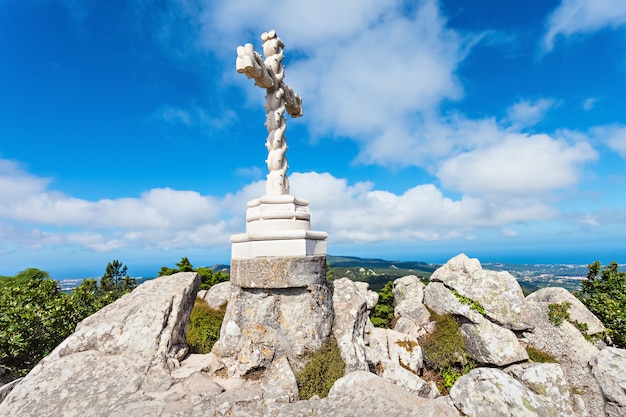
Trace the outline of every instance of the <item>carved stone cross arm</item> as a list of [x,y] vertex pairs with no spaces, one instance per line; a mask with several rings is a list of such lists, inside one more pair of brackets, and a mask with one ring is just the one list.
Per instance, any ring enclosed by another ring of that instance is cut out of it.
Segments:
[[266,97],[265,108],[267,112],[265,125],[268,131],[266,146],[268,153],[267,165],[269,170],[266,192],[267,195],[282,195],[289,194],[289,186],[286,173],[288,166],[285,154],[287,149],[286,139],[284,135],[286,128],[285,111],[294,118],[302,115],[302,99],[288,86],[284,82],[283,50],[284,44],[274,31],[262,33],[264,60],[250,43],[237,47],[236,70],[255,80],[255,85],[266,89]]

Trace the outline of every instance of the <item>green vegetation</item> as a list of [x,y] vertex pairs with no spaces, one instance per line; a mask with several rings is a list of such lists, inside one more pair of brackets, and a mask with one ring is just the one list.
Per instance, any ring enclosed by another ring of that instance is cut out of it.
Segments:
[[564,320],[570,320],[569,311],[570,306],[571,308],[571,303],[567,302],[561,303],[552,303],[548,304],[548,313],[549,319],[554,325],[559,326],[563,323]]
[[354,281],[359,281],[366,282],[370,285],[370,289],[376,291],[381,290],[388,281],[392,281],[398,278],[409,275],[415,275],[419,277],[423,280],[427,280],[437,267],[426,263],[418,262],[386,261],[387,260],[352,257],[340,257],[328,255],[327,258],[329,269],[335,277],[346,277]]
[[434,332],[423,337],[420,341],[424,357],[424,363],[428,370],[438,373],[441,377],[438,381],[438,387],[445,395],[459,377],[467,373],[478,365],[470,358],[466,351],[465,344],[458,323],[452,315],[447,314],[443,315],[439,315],[431,311],[431,317],[436,323]]
[[378,303],[376,305],[370,316],[371,321],[374,326],[384,328],[391,328],[391,323],[394,317],[394,297],[392,292],[393,286],[393,281],[388,281],[382,289],[378,291],[379,297]]
[[310,361],[303,370],[297,373],[296,378],[299,391],[300,399],[307,400],[313,396],[316,395],[322,398],[327,396],[330,389],[336,380],[342,377],[344,372],[345,364],[342,359],[340,353],[335,337],[331,334],[319,350],[311,356]]
[[127,269],[118,261],[108,264],[104,277],[110,280],[100,284],[95,279],[87,279],[70,293],[62,293],[60,283],[53,280],[47,272],[32,268],[20,272],[13,277],[3,277],[0,289],[0,365],[5,366],[13,375],[24,375],[73,331],[78,323],[134,287],[132,279],[122,278]]
[[187,257],[183,257],[180,262],[176,263],[177,268],[173,268],[162,266],[157,276],[165,276],[180,272],[197,272],[201,279],[200,289],[205,290],[218,283],[228,281],[230,277],[228,273],[221,271],[214,272],[212,268],[200,267],[195,269]]
[[214,344],[219,338],[221,325],[225,314],[225,310],[217,310],[211,309],[205,301],[201,299],[197,299],[192,310],[186,339],[187,344],[191,353],[205,354],[210,352]]
[[463,304],[469,305],[471,309],[475,310],[483,316],[487,315],[486,314],[484,307],[478,302],[472,300],[460,294],[455,290],[452,290],[452,292],[459,301]]
[[554,357],[547,353],[535,348],[531,346],[527,346],[526,350],[531,361],[539,363],[554,363],[559,362]]
[[607,328],[609,334],[615,346],[622,348],[626,348],[626,272],[618,271],[618,263],[612,262],[602,269],[601,262],[597,261],[588,265],[589,272],[586,280],[582,282],[582,290],[575,294],[587,308],[599,318]]

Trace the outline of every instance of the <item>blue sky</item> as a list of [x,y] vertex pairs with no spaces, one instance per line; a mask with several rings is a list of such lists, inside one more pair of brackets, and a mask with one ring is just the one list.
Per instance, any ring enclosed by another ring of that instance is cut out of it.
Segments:
[[0,275],[9,275],[28,267],[42,268],[58,278],[101,275],[108,260],[121,259],[133,275],[149,275],[187,255],[196,266],[229,262],[230,235],[243,232],[246,201],[264,194],[265,163],[264,92],[235,71],[236,46],[251,42],[261,51],[260,33],[275,28],[285,43],[286,82],[304,98],[304,117],[287,121],[291,192],[310,201],[313,229],[329,232],[329,253],[442,263],[461,251],[482,261],[588,263],[596,260],[626,262],[626,3],[622,0],[435,1],[321,0],[316,2],[211,0],[9,0],[0,3]]

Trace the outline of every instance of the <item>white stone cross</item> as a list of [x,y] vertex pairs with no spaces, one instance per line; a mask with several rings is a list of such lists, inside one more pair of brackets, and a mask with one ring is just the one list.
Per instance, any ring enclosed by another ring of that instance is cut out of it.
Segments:
[[271,31],[262,33],[264,62],[251,43],[237,47],[237,53],[236,68],[239,73],[243,73],[249,78],[253,78],[257,86],[266,89],[265,108],[267,112],[265,125],[268,131],[266,146],[268,153],[268,157],[266,161],[269,171],[267,176],[266,195],[288,195],[290,191],[286,172],[288,168],[287,160],[285,155],[287,148],[285,133],[286,127],[286,121],[284,115],[285,109],[293,118],[302,116],[302,99],[288,86],[284,82],[283,50],[284,44],[275,31]]

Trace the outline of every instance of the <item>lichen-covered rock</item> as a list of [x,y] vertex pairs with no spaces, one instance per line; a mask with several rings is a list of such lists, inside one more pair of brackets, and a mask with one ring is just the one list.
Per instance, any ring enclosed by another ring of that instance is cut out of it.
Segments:
[[382,377],[403,388],[418,395],[423,398],[427,398],[431,399],[439,396],[439,392],[434,382],[426,382],[415,373],[395,362],[390,360],[383,360],[376,364],[376,371],[377,375]]
[[517,380],[498,369],[490,368],[476,368],[458,379],[450,391],[450,397],[458,409],[465,415],[469,417],[496,417],[509,416],[513,417],[554,416],[554,414],[539,397]]
[[295,376],[286,357],[284,356],[274,360],[263,376],[262,385],[264,389],[264,399],[266,403],[289,403],[299,400],[299,392]]
[[399,317],[397,320],[393,329],[399,332],[408,334],[417,339],[418,339],[425,335],[434,331],[435,326],[435,322],[431,321],[423,325],[419,325],[414,321],[408,318],[404,317]]
[[427,324],[430,320],[430,313],[425,306],[421,302],[410,300],[406,300],[398,304],[394,309],[394,315],[396,318],[403,317],[410,319],[415,322],[415,324],[421,327]]
[[354,283],[362,294],[363,294],[366,300],[367,306],[367,310],[369,311],[373,310],[378,301],[379,297],[378,293],[374,291],[369,290],[369,284],[366,282],[362,282],[356,281]]
[[626,415],[626,350],[611,347],[607,347],[599,352],[597,356],[591,360],[590,364],[594,375],[598,382],[607,401],[605,410],[608,417],[620,417]]
[[570,393],[570,387],[559,364],[553,363],[525,363],[513,365],[505,369],[505,372],[514,377],[521,382],[538,396],[546,404],[547,408],[555,412],[555,417],[570,417],[575,415],[572,400]]
[[600,320],[590,311],[586,307],[582,302],[566,289],[559,287],[547,287],[539,290],[526,297],[527,301],[543,303],[562,303],[566,302],[571,304],[569,311],[569,316],[572,321],[576,321],[587,324],[588,327],[586,333],[592,335],[607,330]]
[[439,282],[431,282],[425,287],[424,294],[424,304],[440,315],[447,314],[452,314],[456,316],[462,316],[475,323],[482,321],[483,318],[480,313],[471,308],[470,305],[461,303],[457,297],[443,284]]
[[523,336],[531,346],[554,357],[559,362],[568,382],[576,392],[580,393],[580,397],[583,401],[585,413],[590,416],[597,417],[605,416],[604,401],[601,390],[588,365],[590,360],[594,358],[599,352],[595,346],[586,340],[582,334],[570,323],[565,321],[558,326],[551,322],[548,315],[548,303],[528,301],[528,305],[534,320],[534,330],[524,332]]
[[[132,402],[140,404],[145,392],[166,392],[174,383],[170,376],[170,368],[178,363],[176,355],[184,341],[188,318],[195,300],[200,281],[196,273],[188,272],[162,277],[144,283],[130,293],[81,322],[74,333],[66,339],[49,355],[42,360],[13,390],[0,405],[0,416],[107,416],[114,415],[117,409]],[[144,402],[145,409],[162,409],[163,401],[148,404]]]
[[471,357],[479,363],[490,364],[498,366],[503,366],[507,365],[528,359],[528,355],[524,347],[522,346],[513,332],[505,328],[495,325],[486,319],[482,318],[475,323],[469,322],[461,323],[460,328],[465,344],[467,351]]
[[226,307],[228,303],[231,296],[231,282],[222,282],[212,286],[209,290],[206,291],[202,298],[205,300],[210,308],[218,310]]
[[510,273],[483,270],[478,260],[469,258],[464,254],[460,254],[450,260],[444,265],[435,271],[430,278],[431,282],[441,282],[448,288],[455,290],[460,295],[480,304],[484,308],[486,316],[492,321],[503,327],[513,330],[524,330],[532,328],[532,320],[527,308],[525,298],[517,280]]
[[320,348],[330,333],[333,320],[333,312],[331,292],[326,283],[305,288],[245,289],[231,284],[231,296],[220,332],[220,341],[213,347],[213,352],[220,357],[230,376],[241,376],[256,368],[268,368],[274,358],[286,356],[295,370],[303,367],[307,356]]
[[388,415],[414,417],[459,417],[461,413],[444,397],[430,400],[422,398],[385,379],[364,371],[355,371],[336,381],[331,390],[328,397],[321,399],[313,399],[285,405],[278,413],[278,417],[292,417],[325,416],[342,417],[365,416],[383,416]]
[[375,328],[370,332],[369,343],[369,347],[376,350],[382,359],[388,360],[416,374],[420,373],[423,362],[423,357],[421,348],[417,340],[408,334],[398,332],[390,329]]
[[410,275],[394,280],[392,292],[394,296],[394,301],[397,306],[405,300],[412,300],[422,304],[423,301],[425,284],[415,275]]
[[332,298],[334,311],[334,321],[332,329],[340,350],[341,356],[345,363],[345,374],[358,370],[369,370],[365,354],[365,345],[364,336],[366,324],[368,319],[367,308],[367,301],[366,297],[358,287],[348,278],[341,279],[332,281],[333,289],[333,294]]

